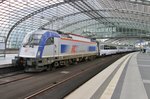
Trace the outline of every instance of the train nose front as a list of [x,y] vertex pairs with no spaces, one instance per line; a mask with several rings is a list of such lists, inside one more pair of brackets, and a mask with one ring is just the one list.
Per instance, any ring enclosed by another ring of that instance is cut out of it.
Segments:
[[19,56],[22,57],[35,58],[36,58],[36,55],[38,47],[36,46],[32,47],[22,47],[20,50]]

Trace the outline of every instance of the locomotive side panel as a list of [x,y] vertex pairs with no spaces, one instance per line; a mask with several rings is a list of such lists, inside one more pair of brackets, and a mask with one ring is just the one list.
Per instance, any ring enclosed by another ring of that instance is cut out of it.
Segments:
[[[59,57],[59,53],[60,45],[59,47],[60,38],[59,38],[53,37],[55,38],[48,38],[50,39],[53,41],[51,42],[47,40],[48,43],[45,44],[42,56],[42,58],[53,57]],[[53,39],[54,40],[52,40],[52,39]]]
[[87,42],[76,40],[69,39],[63,38],[61,38],[60,41],[60,49],[59,53],[60,51],[59,55],[62,56],[81,56],[96,55],[97,53],[97,44],[94,42]]

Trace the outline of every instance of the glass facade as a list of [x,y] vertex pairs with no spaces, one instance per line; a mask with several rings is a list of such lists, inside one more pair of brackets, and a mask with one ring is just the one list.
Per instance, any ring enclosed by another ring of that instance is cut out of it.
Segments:
[[150,35],[149,33],[150,29],[149,30],[150,24],[150,6],[146,4],[150,2],[149,0],[1,0],[0,3],[0,36],[2,36],[6,37],[7,44],[7,48],[19,48],[23,40],[23,39],[27,33],[38,29],[41,28],[46,28],[54,30],[58,30],[66,32],[70,32],[74,33],[81,34],[84,32],[92,33],[93,38],[108,37],[113,37],[132,36],[136,34],[138,36],[146,37]]

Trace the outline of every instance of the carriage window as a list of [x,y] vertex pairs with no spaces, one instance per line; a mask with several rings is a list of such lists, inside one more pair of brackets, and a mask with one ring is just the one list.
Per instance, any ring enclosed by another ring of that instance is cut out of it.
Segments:
[[107,50],[111,49],[110,48],[110,46],[106,45],[104,45],[104,49]]
[[117,47],[113,46],[111,46],[111,49],[117,49]]
[[106,50],[113,49],[117,49],[117,47],[115,46],[108,45],[104,45],[104,49]]
[[47,38],[46,45],[50,45],[54,44],[54,38],[49,38],[48,40]]

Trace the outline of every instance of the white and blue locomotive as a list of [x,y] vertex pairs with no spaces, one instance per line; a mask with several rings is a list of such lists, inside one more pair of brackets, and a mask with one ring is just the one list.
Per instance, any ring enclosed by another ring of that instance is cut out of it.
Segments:
[[23,66],[25,67],[25,71],[29,72],[32,71],[37,71],[48,70],[61,65],[65,65],[83,60],[94,59],[97,54],[97,44],[96,42],[92,42],[90,39],[77,35],[73,34],[69,34],[61,33],[56,31],[46,30],[36,30],[38,31],[28,33],[25,37],[24,39],[18,55],[12,62],[15,65]]
[[24,66],[25,70],[25,71],[29,72],[38,71],[49,70],[56,67],[73,63],[79,62],[85,60],[91,60],[95,58],[97,56],[101,56],[110,55],[123,52],[134,51],[130,49],[130,50],[122,48],[120,48],[114,45],[106,44],[102,44],[98,42],[90,41],[92,40],[79,35],[68,33],[68,34],[56,31],[46,30],[39,29],[39,30],[32,32],[28,33],[25,37],[24,39],[18,55],[12,62],[15,66]]

